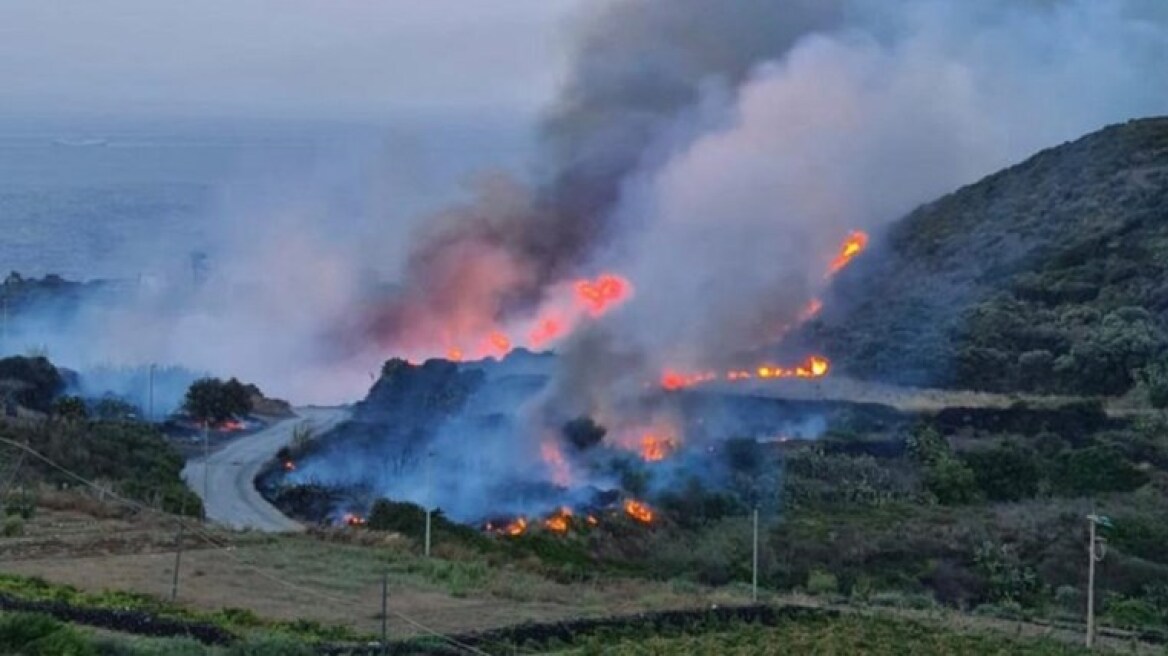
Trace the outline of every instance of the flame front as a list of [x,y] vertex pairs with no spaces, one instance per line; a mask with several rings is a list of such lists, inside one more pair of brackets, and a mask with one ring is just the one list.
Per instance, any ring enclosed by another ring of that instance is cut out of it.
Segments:
[[544,520],[544,525],[546,529],[552,532],[562,534],[567,533],[570,527],[570,521],[573,514],[570,508],[562,507],[556,513]]
[[613,306],[627,299],[631,285],[627,280],[620,276],[612,274],[603,274],[593,281],[583,280],[576,283],[575,288],[576,294],[579,301],[593,317],[598,317],[604,314]]
[[674,447],[673,441],[666,438],[660,437],[652,433],[646,433],[641,437],[640,449],[640,453],[643,459],[648,462],[655,462],[664,460]]
[[653,512],[649,506],[637,500],[630,499],[625,501],[624,505],[624,509],[627,515],[639,522],[648,524],[652,522],[654,517]]
[[509,536],[518,536],[524,534],[528,525],[527,520],[523,517],[519,517],[502,528],[502,532]]
[[804,362],[792,367],[786,367],[768,363],[757,366],[754,370],[734,369],[718,374],[710,372],[695,374],[686,374],[667,369],[660,379],[660,386],[667,391],[674,391],[710,382],[722,380],[731,382],[754,379],[813,379],[825,377],[830,372],[830,362],[826,357],[814,355],[807,358]]
[[831,262],[829,266],[828,277],[833,276],[848,265],[854,258],[864,251],[868,244],[869,237],[865,232],[859,231],[853,231],[847,237],[840,251]]

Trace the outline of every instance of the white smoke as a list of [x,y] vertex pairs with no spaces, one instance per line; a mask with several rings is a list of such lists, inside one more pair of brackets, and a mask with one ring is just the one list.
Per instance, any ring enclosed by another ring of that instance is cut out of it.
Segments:
[[974,4],[949,0],[857,3],[847,26],[805,35],[784,57],[760,63],[734,93],[709,92],[699,121],[719,127],[695,134],[692,129],[672,129],[652,150],[671,153],[663,162],[651,161],[628,181],[617,213],[627,240],[607,260],[632,277],[639,293],[618,328],[662,362],[700,366],[759,344],[824,285],[824,271],[849,229],[876,230],[921,204],[1046,148],[1115,122],[1168,111],[1168,84],[1163,83],[1164,64],[1168,61],[1168,21],[1142,10],[1148,6],[1119,0]]

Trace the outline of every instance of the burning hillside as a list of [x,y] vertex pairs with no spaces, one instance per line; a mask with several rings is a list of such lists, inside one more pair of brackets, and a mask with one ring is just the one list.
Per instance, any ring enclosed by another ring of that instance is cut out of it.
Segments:
[[[346,515],[363,516],[374,498],[382,497],[438,506],[450,517],[501,535],[517,535],[533,529],[563,534],[575,526],[596,525],[609,513],[646,524],[653,522],[652,500],[691,479],[716,487],[731,485],[732,476],[711,454],[726,440],[737,437],[768,438],[807,418],[757,423],[751,418],[687,413],[687,399],[675,393],[707,382],[822,378],[830,373],[829,359],[811,354],[798,363],[784,364],[765,359],[746,365],[688,374],[672,367],[654,375],[642,362],[605,379],[612,385],[589,384],[585,395],[565,391],[565,372],[584,371],[590,365],[570,364],[578,354],[601,356],[585,336],[606,330],[625,308],[637,306],[636,283],[621,275],[608,273],[559,286],[526,319],[462,325],[433,335],[431,349],[448,351],[447,358],[417,364],[398,359],[388,361],[367,399],[358,405],[353,422],[315,452],[298,456],[293,466],[284,466],[274,493],[279,503],[282,487],[321,485],[335,489],[336,497],[322,506],[333,520],[352,523]],[[859,255],[868,238],[859,232],[848,235],[836,254],[822,258],[829,278]],[[812,296],[780,331],[784,334],[816,314],[824,304]],[[526,348],[534,343],[568,348],[564,355],[536,354]],[[593,398],[582,413],[573,409],[581,400]]]

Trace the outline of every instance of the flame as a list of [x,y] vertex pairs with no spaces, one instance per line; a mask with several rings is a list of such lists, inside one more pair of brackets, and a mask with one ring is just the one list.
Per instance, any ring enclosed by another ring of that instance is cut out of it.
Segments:
[[674,449],[675,445],[672,440],[666,438],[662,438],[652,433],[646,433],[641,437],[640,452],[643,459],[648,462],[655,462],[663,460]]
[[720,375],[711,373],[693,374],[683,374],[673,370],[666,370],[660,381],[661,387],[667,391],[674,391],[716,380],[737,381],[755,379],[812,379],[825,377],[830,372],[830,361],[825,357],[814,354],[796,366],[788,367],[767,363],[758,366],[753,371],[741,369],[727,371]]
[[651,523],[654,517],[652,509],[648,505],[633,499],[625,500],[624,507],[626,514],[635,520],[642,523]]
[[452,362],[461,362],[463,358],[463,354],[462,350],[456,347],[451,347],[447,349],[446,355],[446,359]]
[[223,432],[237,432],[245,429],[246,425],[241,421],[234,419],[228,419],[216,425],[215,430]]
[[509,536],[519,536],[526,532],[528,524],[527,520],[523,517],[519,517],[505,526],[501,529],[502,533]]
[[363,526],[367,524],[367,520],[363,517],[357,514],[351,513],[346,513],[342,519],[343,523],[349,526]]
[[571,485],[572,479],[570,467],[559,446],[556,442],[548,440],[543,442],[540,447],[541,459],[548,465],[552,475],[552,481],[557,485],[561,487],[567,487]]
[[575,288],[577,300],[587,311],[591,316],[596,317],[602,316],[614,306],[626,300],[630,296],[631,284],[624,278],[614,274],[602,274],[594,280],[580,280],[575,283]]
[[288,472],[292,472],[296,470],[296,466],[293,460],[285,460],[283,464],[284,470]]
[[844,268],[868,246],[869,237],[865,232],[859,231],[852,231],[846,238],[839,252],[832,261],[829,267],[828,277],[832,276]]
[[586,518],[586,522],[590,527],[594,527],[599,524],[599,520],[593,515],[589,514]]
[[554,514],[546,519],[545,518],[544,525],[551,532],[562,534],[566,533],[570,527],[570,521],[573,514],[570,508],[562,507]]

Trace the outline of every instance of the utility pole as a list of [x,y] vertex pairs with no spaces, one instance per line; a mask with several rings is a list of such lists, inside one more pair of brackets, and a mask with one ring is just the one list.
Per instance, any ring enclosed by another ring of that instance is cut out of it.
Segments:
[[203,424],[204,450],[204,468],[203,483],[204,521],[208,518],[209,482],[209,419],[204,419]]
[[148,377],[149,381],[148,402],[148,407],[147,422],[154,422],[154,374],[156,365],[152,362],[149,366],[149,373]]
[[389,652],[388,637],[388,571],[383,571],[382,580],[381,619],[381,652],[383,656],[387,656]]
[[1095,615],[1094,611],[1095,591],[1095,564],[1104,558],[1106,550],[1106,539],[1097,536],[1097,526],[1102,525],[1106,527],[1112,527],[1110,519],[1105,516],[1100,516],[1093,513],[1087,516],[1089,525],[1089,540],[1088,551],[1089,555],[1088,570],[1087,611],[1086,645],[1089,649],[1093,647],[1095,635]]
[[426,558],[430,558],[431,544],[432,497],[432,461],[433,451],[428,451],[426,455],[425,471],[426,483],[425,527],[424,554]]
[[752,602],[758,603],[758,572],[759,550],[759,511],[756,505],[753,511],[753,542],[752,565]]
[[178,588],[179,576],[183,546],[184,525],[183,516],[185,513],[185,503],[184,503],[178,520],[179,524],[177,536],[176,540],[177,544],[175,562],[172,583],[171,598],[172,603],[176,601]]

